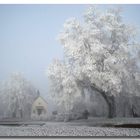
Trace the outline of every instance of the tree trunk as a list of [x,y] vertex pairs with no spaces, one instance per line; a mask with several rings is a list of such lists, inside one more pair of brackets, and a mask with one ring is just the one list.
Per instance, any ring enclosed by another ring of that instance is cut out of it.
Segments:
[[94,86],[91,86],[91,88],[95,91],[96,91],[103,97],[107,104],[108,108],[108,117],[111,118],[115,117],[116,115],[116,109],[115,100],[114,96],[109,96],[108,93],[105,92],[99,89]]
[[108,99],[108,109],[109,107],[108,117],[111,118],[116,117],[116,107],[115,100],[114,96],[110,96],[106,97],[108,98],[106,101],[106,103]]
[[[100,89],[94,84],[91,85],[88,81],[88,84],[84,83],[83,81],[77,80],[77,84],[83,87],[89,87],[90,86],[92,90],[97,91],[97,93],[98,93],[103,97],[107,104],[108,108],[108,117],[111,118],[116,117],[116,107],[115,100],[114,96],[110,96],[109,97],[110,93],[106,92],[101,89]],[[81,92],[82,90],[82,94],[84,97],[83,93],[84,95],[83,90],[82,88]]]
[[23,118],[23,114],[22,109],[18,110],[20,111],[20,118]]

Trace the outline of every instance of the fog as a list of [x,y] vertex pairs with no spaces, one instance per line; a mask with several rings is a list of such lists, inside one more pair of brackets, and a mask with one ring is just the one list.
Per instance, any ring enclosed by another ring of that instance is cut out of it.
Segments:
[[[45,76],[45,72],[48,66],[51,62],[53,58],[58,58],[63,59],[63,48],[61,47],[56,39],[57,36],[62,29],[64,21],[70,17],[76,17],[80,19],[84,10],[90,5],[0,5],[0,64],[0,81],[6,80],[10,75],[10,74],[14,72],[18,72],[22,73],[24,77],[30,81],[35,87],[39,89],[42,95],[46,96],[48,91],[47,76]],[[126,22],[134,23],[137,27],[140,23],[140,19],[138,15],[139,6],[137,5],[130,6],[126,5],[123,5],[124,13]],[[107,7],[108,6],[102,5],[101,8]]]

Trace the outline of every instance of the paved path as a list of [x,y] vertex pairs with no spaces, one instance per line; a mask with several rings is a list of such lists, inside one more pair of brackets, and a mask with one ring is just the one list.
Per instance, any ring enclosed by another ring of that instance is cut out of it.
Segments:
[[121,128],[103,127],[99,127],[81,126],[75,126],[67,125],[63,123],[62,122],[62,126],[61,123],[46,123],[45,125],[41,126],[36,125],[24,126],[0,126],[0,136],[140,136],[140,128]]

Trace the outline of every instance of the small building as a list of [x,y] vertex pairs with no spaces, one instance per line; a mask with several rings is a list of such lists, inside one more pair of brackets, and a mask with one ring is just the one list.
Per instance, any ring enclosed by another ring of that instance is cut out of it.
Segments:
[[32,105],[31,116],[32,119],[35,120],[46,120],[47,118],[47,104],[46,100],[42,97],[41,98],[40,94],[38,90],[38,96],[35,100]]

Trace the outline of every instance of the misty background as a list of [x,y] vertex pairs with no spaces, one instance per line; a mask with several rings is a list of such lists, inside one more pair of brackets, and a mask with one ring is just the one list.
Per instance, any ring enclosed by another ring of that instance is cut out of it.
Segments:
[[[13,72],[18,72],[22,73],[25,78],[30,81],[35,87],[39,89],[41,94],[45,97],[47,96],[48,88],[47,81],[47,77],[45,74],[48,66],[52,61],[53,58],[58,58],[63,59],[63,49],[60,45],[56,38],[59,33],[63,28],[63,24],[65,20],[71,17],[75,17],[81,20],[82,14],[89,5],[77,5],[0,5],[0,81],[6,80]],[[140,9],[140,5],[97,5],[102,9],[110,7],[115,7],[117,6],[123,8],[123,18],[126,23],[129,23],[134,25],[138,28],[140,24],[140,15],[139,17]],[[140,35],[137,36],[140,38]]]

